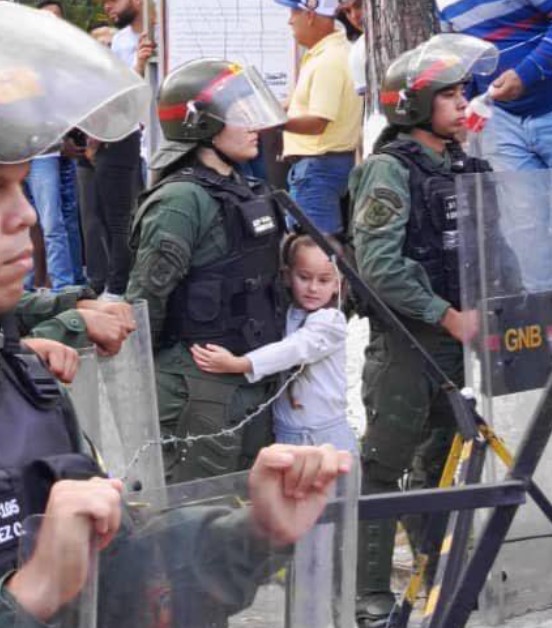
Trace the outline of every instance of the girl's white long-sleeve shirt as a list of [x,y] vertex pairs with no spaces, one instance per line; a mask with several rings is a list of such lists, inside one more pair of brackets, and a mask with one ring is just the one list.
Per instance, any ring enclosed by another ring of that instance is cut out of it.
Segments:
[[268,375],[284,371],[301,364],[306,365],[304,370],[292,384],[291,391],[296,407],[292,407],[290,396],[286,390],[274,404],[274,419],[277,426],[292,429],[315,429],[341,420],[346,422],[346,339],[347,325],[345,317],[342,312],[334,308],[324,308],[311,313],[291,305],[287,313],[285,338],[281,341],[267,345],[246,354],[252,365],[252,371],[245,375],[250,382],[255,382]]

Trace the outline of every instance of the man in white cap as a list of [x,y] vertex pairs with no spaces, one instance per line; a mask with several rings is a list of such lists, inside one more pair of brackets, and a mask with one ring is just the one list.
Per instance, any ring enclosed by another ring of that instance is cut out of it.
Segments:
[[334,15],[339,4],[338,0],[275,0],[280,4],[290,8],[290,24],[296,42],[307,49],[302,59],[297,84],[291,98],[288,111],[289,119],[284,128],[284,158],[292,164],[288,178],[291,195],[321,230],[327,233],[338,233],[343,229],[339,199],[346,194],[348,175],[354,164],[354,153],[359,140],[363,100],[356,94],[348,62],[350,47],[344,32],[335,30]]

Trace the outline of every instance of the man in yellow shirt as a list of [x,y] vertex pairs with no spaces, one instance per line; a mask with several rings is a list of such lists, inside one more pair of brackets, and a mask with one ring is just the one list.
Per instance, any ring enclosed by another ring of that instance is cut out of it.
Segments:
[[346,193],[348,175],[354,164],[354,152],[359,142],[361,125],[362,99],[356,94],[348,62],[350,47],[344,32],[336,31],[334,16],[339,4],[338,0],[275,0],[290,9],[290,24],[296,42],[307,49],[302,60],[297,84],[292,95],[288,111],[289,119],[285,126],[284,139],[284,156],[292,165],[288,178],[291,195],[321,230],[328,233],[338,233],[343,229],[339,199]]

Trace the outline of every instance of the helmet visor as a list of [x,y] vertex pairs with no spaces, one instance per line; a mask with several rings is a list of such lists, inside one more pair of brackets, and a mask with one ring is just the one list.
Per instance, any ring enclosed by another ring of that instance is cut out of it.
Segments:
[[58,142],[71,128],[79,128],[88,135],[102,141],[116,141],[126,136],[136,128],[140,119],[145,119],[151,95],[146,83],[108,50],[82,31],[47,12],[1,1],[0,6],[0,163],[15,163],[25,161],[47,150]]
[[209,104],[209,108],[212,114],[228,125],[241,127],[256,131],[282,125],[287,121],[286,113],[255,67],[233,66],[214,79],[200,94],[197,100]]
[[410,60],[407,75],[407,86],[413,90],[422,89],[430,83],[438,90],[440,83],[443,87],[469,79],[470,75],[489,75],[496,69],[498,62],[498,49],[494,45],[471,36],[458,34],[440,34],[434,36],[415,50]]

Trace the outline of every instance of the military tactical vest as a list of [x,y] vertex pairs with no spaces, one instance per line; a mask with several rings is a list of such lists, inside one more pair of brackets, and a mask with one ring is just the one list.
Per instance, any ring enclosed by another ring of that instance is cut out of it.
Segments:
[[223,176],[201,165],[178,172],[161,181],[158,187],[169,182],[192,182],[200,186],[219,203],[228,245],[228,253],[222,258],[201,267],[191,267],[189,273],[169,297],[162,341],[163,346],[171,346],[181,339],[188,344],[210,342],[219,344],[239,355],[263,345],[281,339],[284,326],[284,308],[281,283],[279,277],[279,248],[284,225],[280,210],[270,198],[268,187],[256,179],[238,180]]
[[1,333],[0,364],[0,575],[16,567],[17,563],[18,543],[24,519],[30,515],[44,512],[52,484],[59,479],[73,479],[88,478],[99,473],[94,460],[81,453],[81,439],[73,408],[57,382],[34,353],[24,352],[13,339]]
[[452,162],[451,169],[436,165],[423,151],[418,143],[410,140],[397,140],[383,146],[378,152],[394,156],[408,168],[410,176],[410,189],[411,209],[403,251],[403,255],[420,263],[424,268],[430,280],[434,292],[450,303],[456,308],[460,308],[459,236],[457,224],[457,202],[454,179],[456,174],[491,171],[490,167],[486,161],[467,157],[455,144],[450,151]]

